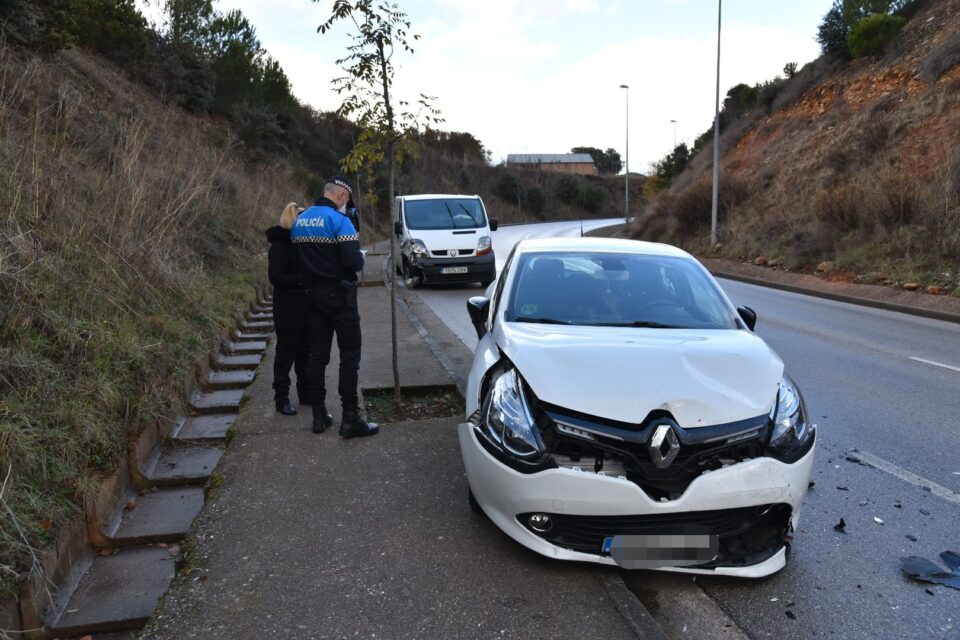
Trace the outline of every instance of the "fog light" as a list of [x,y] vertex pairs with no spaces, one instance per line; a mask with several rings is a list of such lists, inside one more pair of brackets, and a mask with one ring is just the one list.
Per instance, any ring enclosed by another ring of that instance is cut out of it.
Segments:
[[538,533],[543,534],[549,532],[552,528],[552,521],[549,515],[543,514],[531,514],[528,519],[528,523],[531,529]]

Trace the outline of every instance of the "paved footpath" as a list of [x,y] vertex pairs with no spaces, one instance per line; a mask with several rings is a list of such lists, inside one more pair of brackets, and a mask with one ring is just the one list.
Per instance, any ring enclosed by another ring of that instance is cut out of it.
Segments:
[[[461,417],[386,425],[376,438],[342,441],[335,431],[312,435],[308,410],[293,418],[277,415],[271,402],[272,348],[237,422],[235,435],[218,469],[224,482],[192,527],[188,571],[182,571],[141,637],[145,639],[226,638],[520,638],[583,637],[611,639],[645,637],[642,607],[636,618],[636,603],[623,600],[614,572],[601,567],[553,562],[525,550],[470,510],[455,428]],[[363,388],[391,385],[388,292],[382,287],[368,287],[359,292],[365,339],[361,377]],[[450,379],[404,315],[399,314],[404,384],[450,384]],[[334,365],[327,387],[336,389]]]

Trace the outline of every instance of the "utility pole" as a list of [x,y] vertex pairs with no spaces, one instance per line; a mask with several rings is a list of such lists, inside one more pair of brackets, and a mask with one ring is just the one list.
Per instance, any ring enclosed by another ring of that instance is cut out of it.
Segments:
[[711,247],[716,246],[717,242],[719,180],[719,155],[720,113],[719,103],[720,89],[720,40],[721,32],[722,0],[718,0],[717,63],[715,106],[714,140],[713,145],[713,173],[712,196],[711,225]]
[[625,90],[626,102],[626,128],[625,159],[625,222],[629,223],[630,218],[629,211],[629,85],[623,84],[619,87]]

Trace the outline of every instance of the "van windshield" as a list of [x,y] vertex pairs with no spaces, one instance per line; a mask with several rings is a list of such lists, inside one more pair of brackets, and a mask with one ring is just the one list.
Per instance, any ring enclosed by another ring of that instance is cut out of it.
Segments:
[[486,227],[486,220],[480,200],[476,198],[448,198],[440,199],[409,200],[404,203],[407,229],[416,230],[476,229]]

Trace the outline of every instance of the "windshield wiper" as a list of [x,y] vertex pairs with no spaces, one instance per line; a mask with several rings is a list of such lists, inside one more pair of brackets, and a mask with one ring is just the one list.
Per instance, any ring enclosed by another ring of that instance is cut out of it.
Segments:
[[517,322],[536,323],[546,324],[569,325],[574,324],[569,321],[543,317],[518,317],[514,320]]
[[624,327],[658,328],[669,329],[682,329],[689,328],[684,326],[667,324],[651,321],[641,321],[628,322],[619,322],[595,323],[595,326]]

